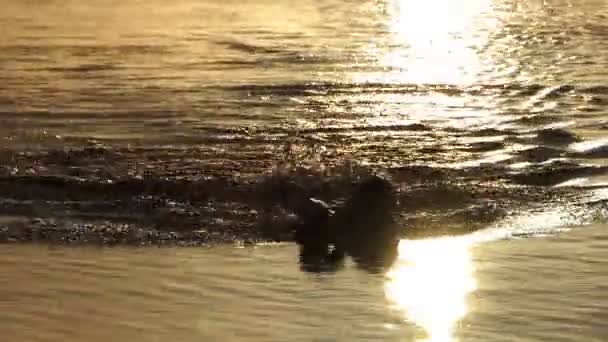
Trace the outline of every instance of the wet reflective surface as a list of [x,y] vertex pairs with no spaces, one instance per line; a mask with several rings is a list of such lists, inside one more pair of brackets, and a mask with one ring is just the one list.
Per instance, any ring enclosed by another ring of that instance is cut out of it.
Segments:
[[191,248],[73,248],[32,245],[4,245],[0,250],[0,328],[6,341],[118,341],[199,340],[254,341],[282,340],[299,341],[476,341],[500,340],[506,337],[521,340],[601,341],[604,337],[608,306],[605,271],[606,225],[573,229],[552,237],[506,240],[477,244],[470,238],[402,241],[401,258],[386,275],[361,271],[349,260],[339,273],[303,273],[297,265],[297,248],[292,244],[259,246],[255,248],[216,247],[211,249]]
[[[6,1],[0,14],[0,188],[0,242],[37,241],[53,245],[0,245],[0,330],[13,341],[108,340],[341,340],[449,341],[464,340],[602,340],[606,311],[602,249],[607,212],[608,46],[608,5],[604,0],[561,1],[474,0],[278,1],[81,1]],[[398,205],[394,218],[402,238],[394,264],[375,265],[346,257],[339,263],[298,264],[298,249],[291,243],[250,247],[254,242],[294,239],[282,229],[294,215],[281,199],[282,184],[295,183],[302,195],[314,197],[338,210],[352,198],[353,185],[371,174],[381,174],[396,188]],[[65,244],[197,246],[229,242],[210,249],[58,247]]]
[[[558,202],[580,201],[580,189],[595,188],[606,172],[607,75],[606,44],[608,7],[604,1],[518,1],[512,0],[434,1],[396,0],[368,1],[256,1],[245,4],[184,0],[171,4],[155,1],[40,2],[8,1],[0,21],[7,30],[0,39],[0,121],[0,163],[1,209],[4,214],[42,217],[52,222],[21,237],[11,233],[12,239],[66,238],[53,227],[85,231],[69,240],[128,241],[122,234],[98,236],[90,227],[115,231],[121,226],[136,236],[138,230],[172,231],[180,242],[266,239],[255,227],[277,199],[259,194],[270,174],[297,182],[313,196],[337,206],[350,191],[349,182],[371,172],[386,173],[401,191],[403,226],[412,226],[423,235],[479,229],[517,210]],[[192,231],[208,231],[197,238]],[[558,191],[551,186],[565,184]]]
[[385,286],[387,298],[395,303],[396,307],[404,311],[404,317],[423,329],[427,336],[419,340],[438,341],[450,341],[455,340],[455,330],[459,322],[469,311],[468,294],[477,288],[471,252],[471,242],[466,238],[443,238],[439,239],[411,241],[404,240],[399,247],[399,259],[387,275],[388,279]]

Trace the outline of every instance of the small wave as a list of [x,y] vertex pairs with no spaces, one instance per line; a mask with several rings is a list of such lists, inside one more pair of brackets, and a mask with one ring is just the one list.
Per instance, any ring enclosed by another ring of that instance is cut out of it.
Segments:
[[529,126],[533,126],[551,124],[562,120],[562,118],[557,115],[538,114],[536,115],[527,115],[512,121],[513,123],[518,124]]
[[[466,135],[470,136],[481,137],[493,137],[510,136],[517,135],[517,133],[513,131],[495,128],[484,128],[476,130],[470,130],[464,131]],[[451,129],[452,131],[457,132],[464,132],[459,129]]]
[[575,151],[575,156],[579,157],[590,158],[604,158],[608,157],[608,139],[601,139],[599,140],[587,141],[574,144],[570,147]]
[[214,42],[219,45],[225,46],[231,49],[251,54],[263,53],[264,54],[273,54],[282,52],[283,50],[272,47],[263,46],[245,42],[232,40],[218,40]]
[[514,173],[511,175],[512,180],[519,184],[538,186],[553,186],[571,179],[588,176],[604,174],[608,172],[608,168],[598,166],[582,165],[574,162],[561,160],[556,160],[538,164],[532,164],[523,171]]
[[[56,241],[103,243],[136,243],[189,244],[237,241],[263,241],[269,237],[268,229],[274,230],[272,239],[291,240],[290,234],[277,234],[289,224],[289,214],[283,206],[283,187],[287,184],[294,184],[308,196],[322,199],[337,209],[347,199],[357,181],[371,174],[382,172],[397,186],[400,212],[398,219],[406,236],[415,237],[460,234],[482,229],[522,207],[565,200],[569,189],[513,187],[493,178],[486,168],[461,170],[414,166],[380,170],[351,163],[332,170],[295,168],[287,169],[256,178],[238,179],[171,179],[154,177],[136,178],[109,181],[98,181],[65,177],[13,176],[0,178],[1,202],[0,211],[2,215],[40,217],[44,224],[39,223],[11,226],[10,234],[3,233],[6,239],[31,240],[36,239]],[[511,178],[528,185],[549,185],[575,175],[588,174],[601,171],[574,165],[557,166],[553,164],[532,172],[527,171]],[[482,186],[479,181],[481,174],[489,178]],[[91,151],[93,155],[106,153],[102,151]],[[500,174],[499,167],[492,172]]]
[[235,91],[243,91],[248,92],[254,95],[267,95],[298,96],[334,95],[342,93],[367,92],[376,94],[389,93],[393,93],[404,94],[409,93],[413,94],[420,93],[443,93],[447,95],[459,95],[471,92],[478,92],[482,90],[500,90],[501,86],[487,85],[470,88],[447,84],[403,84],[381,83],[340,83],[318,82],[316,83],[302,83],[267,85],[245,85],[225,87],[226,90]]
[[552,87],[548,87],[544,89],[537,94],[534,99],[537,100],[553,99],[559,97],[564,94],[571,92],[575,89],[573,86],[569,85],[559,85]]
[[522,150],[517,153],[517,158],[522,161],[529,162],[544,162],[548,160],[558,158],[563,156],[566,152],[562,150],[555,148],[541,146],[538,146]]
[[589,87],[581,89],[581,92],[589,94],[606,95],[608,95],[608,86],[603,86],[599,85],[597,86]]
[[500,150],[504,148],[505,147],[505,143],[501,141],[487,141],[483,142],[477,142],[469,144],[467,148],[468,151],[475,152],[486,152]]
[[[343,82],[306,82],[304,83],[291,83],[268,85],[247,84],[235,86],[222,87],[222,89],[232,91],[246,91],[256,95],[263,95],[270,94],[275,95],[298,96],[360,92],[379,94],[386,93],[406,94],[437,93],[454,96],[465,95],[497,95],[523,97],[532,96],[528,103],[540,103],[546,100],[551,100],[570,93],[593,94],[608,94],[607,87],[601,86],[585,88],[578,88],[571,85],[561,85],[549,87],[537,84],[477,84],[473,86],[461,86],[452,84],[426,83],[399,83],[357,82],[353,83]],[[289,56],[297,59],[317,57],[294,54]]]
[[548,128],[537,132],[537,137],[538,141],[542,144],[559,145],[568,145],[581,140],[577,135],[567,130],[559,128]]
[[77,66],[63,67],[58,67],[46,68],[45,70],[53,72],[64,72],[85,73],[90,73],[103,71],[107,71],[117,69],[117,66],[110,64],[82,64]]

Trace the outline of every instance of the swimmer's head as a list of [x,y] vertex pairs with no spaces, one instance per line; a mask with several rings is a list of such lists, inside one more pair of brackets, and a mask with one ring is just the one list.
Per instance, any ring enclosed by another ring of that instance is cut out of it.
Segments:
[[352,203],[362,207],[375,208],[381,208],[387,210],[393,210],[397,203],[396,190],[392,183],[386,179],[375,175],[366,178],[359,183],[354,192],[351,199]]

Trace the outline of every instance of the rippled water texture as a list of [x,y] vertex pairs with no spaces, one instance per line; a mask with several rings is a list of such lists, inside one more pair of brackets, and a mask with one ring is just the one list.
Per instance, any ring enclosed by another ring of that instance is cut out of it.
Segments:
[[[115,340],[300,340],[305,341],[404,340],[408,341],[605,340],[606,304],[603,267],[608,191],[608,4],[605,0],[461,0],[171,1],[4,1],[0,13],[0,242],[40,241],[51,245],[0,245],[0,330],[12,341]],[[384,273],[368,273],[348,259],[335,273],[301,273],[295,246],[289,243],[251,247],[254,242],[292,239],[280,231],[289,214],[282,205],[281,184],[297,183],[303,194],[321,199],[338,209],[349,197],[354,183],[370,174],[382,174],[398,189],[399,209],[395,217],[403,236],[397,261]],[[210,249],[64,247],[57,244],[123,245],[215,245]],[[216,242],[242,243],[246,248],[216,246]]]
[[[182,240],[264,239],[255,226],[274,199],[257,191],[270,176],[298,181],[312,195],[337,205],[348,193],[350,182],[365,173],[385,173],[401,188],[403,224],[424,235],[451,229],[456,232],[479,229],[516,211],[593,201],[594,205],[571,210],[592,211],[583,221],[603,210],[603,197],[579,190],[601,188],[605,182],[607,102],[608,10],[605,1],[513,1],[501,0],[445,1],[386,0],[382,1],[250,1],[246,2],[184,1],[173,2],[99,1],[10,1],[5,4],[0,21],[5,30],[0,40],[0,139],[1,211],[7,215],[42,217],[44,228],[30,227],[24,239],[59,239],[56,229],[112,229],[172,231]],[[69,239],[86,241],[100,238],[78,233]],[[205,229],[202,239],[189,232]],[[119,234],[105,240],[129,240]]]

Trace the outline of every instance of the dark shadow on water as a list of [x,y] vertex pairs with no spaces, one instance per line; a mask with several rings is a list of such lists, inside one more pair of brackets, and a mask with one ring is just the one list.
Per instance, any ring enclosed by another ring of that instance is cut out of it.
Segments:
[[300,267],[302,271],[314,273],[332,272],[336,272],[342,269],[345,264],[346,256],[351,257],[357,267],[370,273],[382,273],[388,270],[393,264],[397,258],[398,254],[398,241],[379,245],[371,245],[365,248],[351,249],[347,252],[342,250],[337,250],[330,246],[320,246],[312,248],[310,246],[300,245],[300,253],[299,257]]
[[300,245],[299,259],[300,265],[300,269],[303,271],[313,273],[336,272],[343,268],[345,264],[345,254],[341,251],[336,250],[331,248],[331,246],[323,245],[312,246],[310,245]]
[[392,265],[397,257],[397,248],[399,241],[398,229],[393,219],[393,215],[397,207],[395,191],[391,183],[381,177],[373,176],[362,181],[358,184],[345,205],[338,209],[335,214],[317,201],[301,201],[300,205],[305,207],[294,210],[302,219],[295,229],[295,239],[300,247],[300,261],[301,269],[308,272],[331,272],[336,271],[343,267],[345,258],[349,255],[359,268],[372,273],[379,273],[384,271]]

